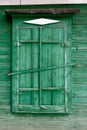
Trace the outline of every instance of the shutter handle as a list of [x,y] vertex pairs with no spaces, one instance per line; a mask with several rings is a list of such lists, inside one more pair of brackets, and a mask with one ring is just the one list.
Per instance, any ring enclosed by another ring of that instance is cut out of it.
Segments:
[[45,109],[47,109],[46,106],[40,105],[40,108]]

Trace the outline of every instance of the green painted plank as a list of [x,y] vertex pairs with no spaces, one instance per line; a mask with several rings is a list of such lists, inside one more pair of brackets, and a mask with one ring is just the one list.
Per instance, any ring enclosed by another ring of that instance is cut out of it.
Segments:
[[[19,70],[25,70],[26,68],[26,63],[25,65],[26,61],[26,44],[23,44],[20,48],[19,62],[18,60],[19,64]],[[32,92],[20,92],[20,97],[18,94],[19,100],[19,104],[29,104],[29,101],[31,105],[31,98],[30,93]],[[26,75],[24,74],[22,75],[20,75],[19,78],[19,85],[21,89],[21,87],[25,88],[26,86]],[[29,96],[28,97],[28,95],[29,95]]]
[[0,47],[11,47],[11,39],[9,40],[5,39],[7,40],[4,39],[2,40],[0,40]]
[[83,97],[81,98],[86,97],[87,97],[87,89],[83,89],[79,88],[81,89],[76,89],[72,90],[75,92],[73,92],[74,98],[77,97]]
[[[25,43],[25,52],[24,53],[25,53],[25,57],[24,58],[25,58],[25,63],[24,64],[25,64],[25,67],[23,69],[26,70],[26,69],[31,69],[32,68],[32,65],[31,64],[32,61],[31,61],[31,58],[32,58],[32,47],[30,43],[27,44]],[[31,74],[25,74],[25,79],[24,79],[25,81],[24,81],[24,85],[23,88],[31,88],[32,87],[32,77]],[[32,92],[31,91],[27,92],[25,91],[25,93],[26,95],[24,95],[26,99],[27,98],[27,100],[23,103],[22,104],[26,103],[25,104],[31,104],[32,103],[32,95],[31,96]],[[24,99],[21,99],[24,100]],[[20,58],[20,57],[19,57]],[[22,59],[21,59],[22,60]],[[23,101],[22,102],[23,102]]]
[[[57,65],[62,66],[60,65],[64,64],[64,52],[63,47],[60,46],[62,45],[58,45],[56,44],[53,48],[53,64],[55,65]],[[59,85],[60,88],[64,86],[64,76],[63,78],[64,72],[64,68],[61,69],[60,67],[59,69],[54,71],[53,72],[53,87],[58,87]],[[59,90],[60,91],[53,91],[53,104],[60,105],[62,104],[63,106],[64,102],[64,93]],[[57,31],[56,30],[57,35],[55,35],[56,38],[58,34],[58,38],[57,41],[62,41],[60,42],[64,43],[64,38],[63,40],[64,36],[63,29],[61,28],[56,29]],[[61,61],[60,59],[61,56]]]
[[4,105],[3,104],[7,106],[10,106],[12,104],[8,101],[4,100],[0,100],[0,105]]
[[[34,107],[31,105],[19,105],[18,108],[20,111],[16,111],[20,113],[21,112],[22,113],[23,111],[23,113],[27,112],[34,113],[64,113],[64,106],[60,105],[62,106],[58,106],[54,105],[56,106],[48,105],[42,106],[44,105],[40,106],[41,108],[40,110],[39,106]],[[45,108],[47,109],[44,109]],[[50,111],[49,112],[49,110],[50,110]]]
[[6,87],[12,86],[11,85],[11,80],[9,81],[2,80],[1,82],[0,80],[0,87],[3,87],[1,86]]
[[11,55],[11,48],[9,47],[0,47],[0,51],[1,49],[0,54],[1,55]]
[[78,31],[80,30],[73,32],[72,34],[72,38],[77,38],[78,40],[79,37],[85,39],[87,38],[86,35],[87,37],[87,31]]
[[[51,66],[51,56],[52,58],[51,54],[51,50],[49,49],[51,49],[51,45],[49,44],[44,44],[43,42],[42,46],[42,50],[43,50],[41,57],[42,55],[41,59],[42,57],[41,61],[42,60],[40,67],[43,67],[41,68]],[[44,87],[48,87],[52,86],[51,83],[51,71],[50,70],[45,72],[40,72],[43,74],[41,75],[45,77],[41,77],[40,76],[41,80],[43,80],[41,84],[41,88],[43,86]],[[52,35],[52,31],[51,28],[42,28],[42,41],[47,41],[45,42],[50,41],[51,41],[51,37],[53,37],[49,35]],[[51,92],[47,90],[48,91],[42,91],[42,104],[45,105],[51,105]]]
[[10,81],[11,79],[11,77],[7,75],[7,72],[5,73],[0,74],[0,81]]
[[[72,32],[79,31],[87,31],[87,25],[83,25],[85,24],[81,25],[72,25]],[[86,16],[85,15],[85,17],[86,17]]]
[[[38,68],[38,63],[39,59],[38,58],[38,52],[39,54],[38,50],[39,52],[38,48],[38,44],[34,43],[32,46],[32,58],[31,56],[32,60],[32,69],[37,68]],[[38,88],[39,87],[38,78],[38,72],[33,73],[31,74],[32,76],[32,86],[30,87],[34,88]],[[38,105],[39,103],[39,92],[37,91],[32,91],[31,95],[32,93],[32,105]],[[38,29],[36,32],[36,36],[37,34]],[[34,34],[34,36],[35,36],[35,35]]]
[[9,86],[0,86],[0,90],[1,94],[2,92],[6,93],[10,93],[11,87]]
[[[33,43],[35,44],[33,44],[29,42],[30,43],[26,43],[24,44],[23,42],[22,46],[25,45],[23,48],[25,47],[24,52],[22,49],[22,54],[26,53],[25,54],[25,56],[23,55],[25,57],[21,57],[20,61],[21,61],[25,64],[22,66],[26,66],[22,69],[24,70],[29,69],[38,68],[38,54],[37,56],[38,52],[38,48],[37,44]],[[24,92],[26,93],[20,97],[22,98],[22,96],[23,96],[23,99],[21,99],[22,103],[25,104],[27,104],[28,101],[28,104],[32,104],[32,105],[36,104],[37,106],[38,102],[38,93],[37,91],[35,92],[36,91],[32,92],[34,91],[30,92],[32,91],[28,92],[28,95],[27,92]],[[32,74],[26,74],[24,80],[23,78],[24,87],[30,87],[30,88],[34,87],[38,87],[38,74],[36,73]],[[35,30],[37,34],[39,32],[37,32],[38,30],[37,29],[33,30],[31,27],[31,30],[29,27],[28,30],[30,29],[30,34],[31,34],[29,37],[31,38],[34,39],[38,37],[35,37],[39,35],[33,35],[35,36],[31,37],[30,36],[32,36],[32,34],[31,33],[34,33],[35,34]],[[26,99],[24,103],[22,100],[23,100],[24,100],[24,95],[25,97],[27,100]],[[21,59],[24,58],[25,60],[25,62]],[[25,27],[24,29],[23,27],[24,31],[25,30],[24,32],[26,32]],[[25,39],[24,39],[25,41],[27,40]],[[27,37],[28,39],[28,35]],[[27,95],[27,99],[26,97]],[[27,33],[26,34],[27,36]],[[21,38],[21,35],[20,36]]]
[[[87,50],[87,41],[83,42],[85,41],[81,42],[81,41],[76,42],[78,41],[74,42],[72,42],[72,52],[75,50],[84,50],[82,51]],[[72,56],[73,56],[73,55],[72,54]]]
[[78,57],[78,61],[80,57],[82,57],[86,58],[87,57],[86,52],[87,54],[87,50],[83,49],[82,50],[78,49],[80,50],[73,50],[72,53],[73,54],[72,59],[74,57]]
[[0,63],[0,70],[4,70],[2,69],[7,70],[9,70],[7,71],[11,70],[11,65],[8,63]]
[[86,75],[87,73],[87,68],[86,67],[84,68],[74,68],[72,71],[72,75]]
[[87,78],[80,78],[79,76],[77,77],[72,77],[72,80],[76,83],[80,82],[81,83],[87,83]]
[[83,103],[85,105],[87,102],[87,97],[76,97],[74,98],[73,99],[73,103]]
[[76,25],[87,25],[87,21],[86,23],[87,19],[87,17],[77,17],[73,19],[73,23],[71,24]]
[[0,33],[1,31],[4,32],[8,32],[8,30],[10,34],[11,29],[11,25],[10,24],[2,25],[0,23]]
[[8,55],[0,55],[0,63],[9,63],[10,65],[11,61],[11,57]]
[[11,40],[11,34],[2,34],[1,32],[0,36],[0,40],[8,40],[6,41]]

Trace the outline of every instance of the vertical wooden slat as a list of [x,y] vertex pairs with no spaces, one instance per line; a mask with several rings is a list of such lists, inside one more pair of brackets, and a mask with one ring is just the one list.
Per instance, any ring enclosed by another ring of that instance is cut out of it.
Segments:
[[[12,28],[12,32],[13,30],[12,35],[12,40],[13,38],[12,45],[12,71],[16,71],[15,70],[17,71],[17,67],[18,63],[17,65],[18,59],[17,53],[18,55],[17,51],[18,53],[17,49],[19,49],[14,46],[18,46],[17,45],[19,41],[17,36],[19,35],[15,36],[17,35],[13,35],[17,33],[15,32],[19,33],[18,30],[17,24],[15,28],[13,26]],[[17,111],[18,97],[17,89],[19,88],[19,84],[17,82],[17,78],[18,80],[17,76],[13,76],[12,79],[12,87],[13,85],[12,90],[12,109],[13,111]],[[12,23],[15,24],[15,21],[12,20]]]
[[[67,79],[66,81],[67,73],[67,68],[65,66],[65,84],[64,88],[65,88],[64,92],[65,96],[65,111],[67,111]],[[64,63],[67,64],[67,52],[66,49],[68,48],[64,48]],[[66,28],[64,29],[65,35],[64,43],[65,42],[64,44],[66,45],[67,44],[66,35]]]
[[[42,60],[42,65],[41,65],[44,69],[44,67],[48,67],[51,66],[51,52],[52,54],[51,49],[51,44],[49,43],[48,45],[47,43],[45,44],[43,43],[42,47],[43,51]],[[41,78],[43,82],[42,81],[42,85],[44,88],[48,88],[51,87],[51,71],[50,70],[48,71],[40,72],[42,73],[42,77]],[[43,100],[42,98],[43,102],[43,105],[51,105],[51,91],[49,90],[43,90],[43,95],[42,96]],[[44,41],[48,42],[49,41],[51,36],[49,36],[53,33],[51,32],[52,30],[48,28],[44,28],[43,26],[42,32],[43,38],[42,36],[42,41]]]
[[[54,35],[54,38],[56,42],[60,42],[61,43],[59,44],[53,44],[53,65],[55,66],[59,65],[57,66],[60,66],[64,64],[63,58],[63,55],[64,53],[62,48],[61,45],[60,45],[62,42],[63,44],[63,35],[65,34],[62,34],[61,29],[60,27],[56,28],[55,27],[54,31],[56,35]],[[60,88],[61,89],[62,85],[63,83],[64,85],[64,79],[62,77],[64,73],[64,68],[59,68],[55,70],[53,70],[53,87]],[[55,89],[52,93],[53,98],[52,99],[52,104],[56,104],[57,105],[61,104],[61,101],[63,105],[64,103],[65,102],[61,99],[60,101],[60,97],[62,97],[63,93],[61,96],[61,90],[56,90]]]
[[[20,48],[20,58],[19,56],[20,60],[20,70],[25,70],[26,68],[26,44],[23,44]],[[20,99],[21,97],[20,102],[21,100],[20,104],[26,104],[24,105],[29,104],[30,104],[31,100],[30,92],[25,92],[27,91],[23,92],[20,92]],[[19,83],[20,88],[26,88],[26,74],[22,74],[21,76],[20,74],[20,85]],[[29,96],[28,97],[28,95],[29,95]]]
[[[65,37],[64,34],[65,36],[64,27],[63,27],[58,30],[60,30],[59,35],[59,41],[61,41],[60,50],[59,51],[59,55],[61,55],[61,61],[59,57],[59,65],[65,64],[64,57],[64,46],[61,45],[64,45],[64,41],[65,43],[64,38]],[[63,87],[64,87],[65,78],[64,77],[64,72],[65,74],[64,70],[66,69],[62,68],[59,68],[59,85]]]
[[[59,58],[58,60],[59,56],[59,50],[60,52],[59,48],[60,49],[56,43],[54,46],[53,44],[53,64],[54,66],[59,65]],[[59,72],[59,68],[52,71],[52,73],[53,77],[52,75],[53,79],[53,86],[51,87],[58,88],[59,86],[59,76],[60,78]],[[58,90],[54,90],[53,92],[52,90],[52,103],[53,105],[57,105],[58,103],[59,97],[58,99],[59,94],[58,96]]]
[[[21,44],[20,51],[20,58],[19,56],[20,62],[20,70],[25,70],[29,68],[31,68],[31,63],[30,65],[31,57],[31,50],[30,45],[31,47],[30,43],[27,47],[26,40],[29,40],[31,35],[30,30],[26,28],[21,28],[20,31],[20,42],[21,40],[24,41],[24,42],[25,43]],[[20,87],[24,88],[29,87],[31,87],[31,74],[26,75],[28,74],[26,74],[22,74],[24,75],[20,75]],[[24,92],[20,92],[20,98],[19,96],[21,103],[22,104],[26,104],[24,105],[29,104],[30,106],[31,102],[31,91],[27,92],[26,91]]]
[[[31,69],[31,44],[30,43],[26,44],[25,42],[26,46],[26,70],[29,69]],[[31,73],[27,73],[29,74],[26,74],[26,87],[29,88],[31,87]]]
[[[39,30],[37,27],[36,29],[32,29],[32,37],[33,35],[32,40],[36,39],[37,40],[38,40],[38,43],[33,43],[32,46],[32,69],[38,68],[38,60],[39,62],[38,57],[38,50],[39,52],[38,47],[39,41],[38,37],[39,38],[38,36]],[[38,105],[39,101],[39,96],[38,98],[39,94],[39,88],[38,91],[32,91],[32,105]],[[32,73],[32,74],[33,82],[32,80],[33,84],[32,82],[32,88],[38,88],[38,72],[34,72],[36,73]]]
[[[41,68],[42,67],[41,63],[42,65],[42,27],[39,27],[39,52],[38,59],[39,57],[38,61],[39,63],[38,67]],[[39,72],[38,80],[39,84],[39,104],[41,108],[42,102],[42,93],[41,86],[42,88],[41,83],[41,72]]]
[[[72,99],[71,95],[72,97],[71,90],[72,89],[71,82],[72,84],[71,77],[71,67],[67,67],[69,68],[65,68],[65,79],[67,76],[67,81],[65,83],[65,93],[66,99],[65,97],[66,103],[66,112],[71,110],[71,102],[72,104],[71,97]],[[71,34],[71,28],[68,26],[66,27],[68,28],[65,28],[66,35],[65,38],[66,43],[67,47],[65,49],[65,56],[66,60],[65,62],[66,64],[69,63],[67,64],[71,63],[71,43],[70,45],[71,41],[71,37],[70,32]],[[67,23],[67,25],[70,24],[71,26],[71,21],[66,21]]]
[[[25,42],[26,49],[25,50],[25,55],[26,61],[25,59],[26,70],[29,69],[31,69],[31,44],[30,43],[26,44]],[[25,74],[25,88],[31,88],[31,74],[29,73],[30,74]],[[28,103],[31,104],[31,91],[29,91],[28,94],[29,99],[27,100],[29,100]]]

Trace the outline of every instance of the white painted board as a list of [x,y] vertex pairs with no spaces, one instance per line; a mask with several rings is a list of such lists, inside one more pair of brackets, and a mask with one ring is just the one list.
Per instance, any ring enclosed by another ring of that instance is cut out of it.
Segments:
[[0,5],[20,5],[20,0],[0,0]]
[[24,5],[28,5],[31,4],[29,5],[40,4],[76,4],[87,3],[87,0],[21,0],[21,4]]
[[42,4],[40,5],[47,4],[84,4],[85,3],[86,5],[87,1],[87,0],[0,0],[0,5],[38,5]]

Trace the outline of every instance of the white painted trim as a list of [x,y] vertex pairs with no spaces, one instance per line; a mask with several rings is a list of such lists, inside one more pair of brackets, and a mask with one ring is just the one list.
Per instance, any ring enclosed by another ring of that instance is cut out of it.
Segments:
[[72,4],[76,4],[74,3],[78,4],[78,3],[82,4],[87,3],[87,0],[68,0],[68,3]]
[[48,4],[46,5],[51,4],[85,4],[83,3],[87,4],[87,0],[0,0],[0,5],[39,5]]
[[22,0],[0,0],[0,5],[20,5],[20,1]]
[[82,4],[87,3],[87,0],[21,0],[21,5],[30,5],[28,4],[32,5],[36,5],[41,4],[41,5],[46,4]]
[[31,5],[36,4],[59,4],[63,3],[66,4],[67,2],[67,0],[53,0],[55,1],[51,0],[21,0],[21,4],[23,5],[28,4],[33,4]]

